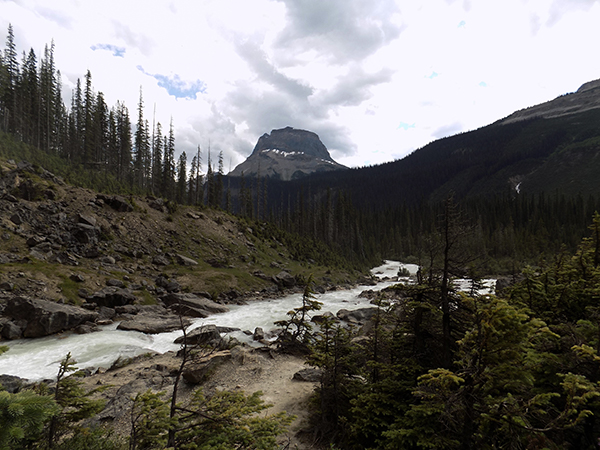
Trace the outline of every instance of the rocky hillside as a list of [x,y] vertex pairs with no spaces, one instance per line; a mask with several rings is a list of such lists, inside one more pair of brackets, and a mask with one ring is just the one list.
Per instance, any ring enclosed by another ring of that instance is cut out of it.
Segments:
[[553,100],[518,111],[498,122],[501,124],[507,124],[519,121],[537,118],[554,118],[584,112],[593,109],[600,108],[600,79],[585,83],[575,92],[561,96]]
[[227,303],[238,303],[257,298],[281,295],[282,290],[295,288],[296,277],[312,273],[323,288],[356,279],[357,275],[339,271],[334,273],[303,256],[292,246],[286,244],[286,236],[265,225],[247,222],[220,211],[177,206],[153,197],[125,197],[102,194],[68,185],[48,171],[29,163],[1,162],[0,193],[0,309],[0,333],[4,339],[42,336],[85,325],[91,328],[100,321],[113,319],[116,313],[133,314],[147,310],[162,315],[160,322],[141,319],[129,325],[130,329],[152,332],[157,325],[167,329],[167,319],[180,312],[187,316],[201,317],[226,307]]
[[317,134],[307,131],[288,127],[278,130],[272,130],[270,135],[266,133],[260,137],[251,155],[241,164],[236,167],[229,175],[236,176],[241,176],[243,171],[244,176],[264,176],[285,181],[298,178],[311,173],[332,171],[346,168],[333,160],[324,144],[320,140]]

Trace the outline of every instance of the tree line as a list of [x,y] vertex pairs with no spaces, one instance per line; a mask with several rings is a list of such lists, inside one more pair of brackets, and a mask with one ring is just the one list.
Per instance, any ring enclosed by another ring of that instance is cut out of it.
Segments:
[[221,207],[223,192],[223,154],[219,153],[218,166],[215,168],[208,148],[207,170],[204,174],[200,145],[189,162],[185,151],[176,159],[175,138],[172,118],[167,132],[160,122],[150,122],[144,116],[144,102],[141,87],[137,109],[137,118],[134,124],[126,104],[120,101],[110,108],[106,103],[103,93],[93,88],[91,71],[87,71],[83,80],[78,79],[71,98],[70,108],[66,106],[62,98],[61,74],[55,63],[55,42],[45,46],[43,57],[39,60],[33,49],[23,53],[20,62],[12,28],[9,24],[4,52],[0,52],[0,130],[13,136],[16,140],[34,147],[50,155],[59,157],[79,170],[93,173],[97,183],[94,187],[104,190],[126,190],[130,192],[151,194],[183,204],[205,204]]

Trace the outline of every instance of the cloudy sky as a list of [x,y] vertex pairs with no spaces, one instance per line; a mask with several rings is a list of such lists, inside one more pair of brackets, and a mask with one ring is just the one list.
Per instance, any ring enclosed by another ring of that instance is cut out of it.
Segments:
[[90,70],[95,91],[102,91],[109,106],[124,100],[135,123],[141,85],[147,118],[151,124],[154,113],[165,129],[173,118],[178,152],[194,153],[199,144],[204,153],[210,144],[213,157],[223,150],[226,172],[242,162],[251,152],[259,136],[274,129],[290,126],[316,132],[337,162],[353,167],[376,164],[398,159],[436,139],[487,125],[518,110],[576,90],[582,83],[600,78],[600,1],[592,0],[281,0],[0,0],[0,35],[5,39],[8,23],[12,23],[19,52],[32,48],[41,57],[45,45],[54,40],[56,65],[61,71],[66,102],[77,80]]

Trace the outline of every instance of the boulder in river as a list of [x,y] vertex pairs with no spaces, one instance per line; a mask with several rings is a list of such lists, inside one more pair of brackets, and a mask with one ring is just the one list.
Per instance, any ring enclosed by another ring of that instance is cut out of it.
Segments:
[[16,296],[9,299],[4,310],[4,316],[14,321],[22,323],[23,337],[32,338],[45,336],[72,329],[86,322],[94,322],[99,314],[75,306],[60,304],[54,302],[23,297]]
[[154,334],[172,331],[179,329],[183,326],[186,327],[190,325],[190,319],[182,318],[178,315],[173,314],[161,307],[153,306],[141,307],[140,311],[134,316],[127,320],[122,321],[117,328],[123,330],[130,330],[137,331],[148,334]]
[[211,314],[229,312],[229,307],[217,303],[209,299],[200,297],[190,293],[170,293],[160,298],[170,309],[171,309],[181,314],[196,317],[206,317]]
[[186,334],[186,337],[182,336],[178,337],[174,342],[180,344],[185,342],[189,345],[204,344],[210,343],[212,341],[220,341],[220,334],[217,327],[215,325],[209,324],[210,325],[205,325],[195,329]]

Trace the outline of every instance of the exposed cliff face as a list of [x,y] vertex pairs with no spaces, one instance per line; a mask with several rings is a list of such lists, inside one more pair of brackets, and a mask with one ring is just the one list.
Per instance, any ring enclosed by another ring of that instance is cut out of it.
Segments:
[[553,118],[582,112],[597,108],[600,108],[600,79],[583,84],[576,92],[560,96],[553,100],[518,111],[499,121],[501,125],[534,118]]
[[318,135],[313,132],[286,127],[278,130],[272,130],[270,135],[266,133],[260,137],[251,155],[231,172],[231,176],[241,176],[243,171],[244,176],[254,176],[258,175],[285,180],[295,179],[311,173],[343,169],[347,168],[333,160],[324,144],[320,140]]

